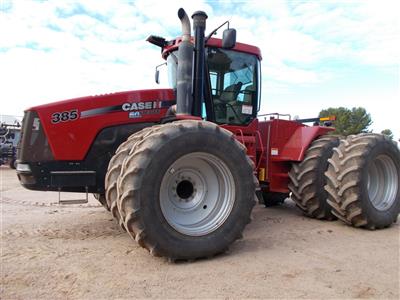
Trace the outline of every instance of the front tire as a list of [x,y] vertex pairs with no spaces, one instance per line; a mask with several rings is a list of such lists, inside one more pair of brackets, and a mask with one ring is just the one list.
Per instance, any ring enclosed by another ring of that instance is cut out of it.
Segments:
[[134,152],[129,154],[124,163],[118,183],[119,195],[118,201],[121,214],[128,232],[140,245],[156,256],[164,256],[173,260],[180,259],[186,260],[212,256],[225,251],[231,243],[242,236],[245,225],[250,222],[250,215],[255,202],[256,179],[253,174],[253,164],[246,154],[246,148],[236,140],[233,134],[209,122],[186,120],[162,125],[145,139],[138,143]]
[[93,195],[96,200],[99,201],[99,202],[105,209],[109,211],[109,207],[108,207],[105,195],[103,194],[94,193]]
[[123,222],[118,209],[117,202],[118,196],[117,181],[120,175],[123,163],[126,158],[130,152],[134,151],[136,144],[143,139],[150,133],[158,128],[160,126],[151,126],[143,129],[133,134],[124,142],[117,148],[116,152],[109,162],[109,164],[105,179],[105,197],[106,201],[105,206],[112,214],[121,228],[125,230]]

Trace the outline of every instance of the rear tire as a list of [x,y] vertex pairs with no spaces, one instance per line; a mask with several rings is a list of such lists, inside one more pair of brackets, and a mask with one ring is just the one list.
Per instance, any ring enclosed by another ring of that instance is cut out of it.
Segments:
[[255,190],[257,181],[253,173],[253,163],[246,155],[246,148],[236,140],[232,133],[210,122],[186,120],[162,125],[136,145],[135,151],[130,152],[124,163],[118,183],[119,196],[118,201],[121,214],[124,218],[125,227],[133,239],[155,256],[163,256],[173,260],[182,259],[187,260],[212,256],[225,251],[235,240],[241,237],[246,224],[250,222],[250,215],[255,202]]
[[292,193],[291,198],[302,211],[307,216],[318,219],[335,220],[336,218],[331,212],[331,208],[327,202],[327,193],[324,189],[326,182],[324,174],[328,167],[328,158],[330,158],[332,154],[333,148],[339,144],[339,137],[327,135],[319,138],[312,143],[306,152],[303,161],[299,163],[293,163],[292,168],[289,174],[290,181],[289,185],[289,189]]
[[341,141],[340,145],[334,149],[334,153],[329,162],[329,167],[326,173],[327,181],[325,188],[329,195],[328,201],[333,209],[333,214],[346,223],[353,226],[367,228],[372,230],[387,227],[397,220],[400,209],[400,152],[396,144],[384,135],[368,133],[350,136],[345,140]]

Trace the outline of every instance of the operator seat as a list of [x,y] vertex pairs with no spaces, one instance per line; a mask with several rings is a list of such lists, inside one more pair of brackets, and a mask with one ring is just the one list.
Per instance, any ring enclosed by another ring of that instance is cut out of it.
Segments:
[[[227,117],[230,123],[241,124],[247,124],[251,119],[252,112],[253,102],[255,95],[254,85],[249,85],[242,91],[243,97],[239,98],[234,101],[227,103]],[[243,109],[245,105],[247,108]],[[250,110],[248,109],[250,105]]]
[[229,108],[227,107],[232,107],[232,103],[236,103],[240,90],[242,86],[242,82],[240,82],[230,85],[224,89],[219,97],[214,100],[215,110],[215,114],[217,122],[224,123],[229,123],[228,116],[228,112]]
[[233,102],[231,101],[236,101],[239,93],[242,86],[242,82],[238,82],[229,86],[224,89],[219,98],[220,101],[226,103]]
[[254,85],[250,85],[245,88],[244,93],[243,102],[246,104],[252,104],[255,96],[255,92]]

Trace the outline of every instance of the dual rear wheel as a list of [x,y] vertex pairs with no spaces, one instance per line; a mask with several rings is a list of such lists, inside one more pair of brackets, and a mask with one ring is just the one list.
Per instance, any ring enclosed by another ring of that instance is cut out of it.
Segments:
[[397,220],[400,209],[400,153],[396,144],[384,135],[368,133],[350,136],[345,139],[340,140],[336,137],[330,136],[324,136],[314,141],[306,152],[304,160],[300,163],[294,164],[289,174],[290,180],[289,188],[292,193],[292,198],[296,204],[307,216],[319,219],[332,220],[338,218],[351,226],[375,229],[387,227]]

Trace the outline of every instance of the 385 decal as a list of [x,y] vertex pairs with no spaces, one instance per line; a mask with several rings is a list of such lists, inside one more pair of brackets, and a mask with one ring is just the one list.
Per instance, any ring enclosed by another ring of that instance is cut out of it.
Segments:
[[74,120],[78,119],[79,115],[78,116],[78,111],[77,109],[73,109],[75,110],[61,112],[57,112],[52,114],[51,117],[51,123],[56,124],[60,122],[74,121]]

